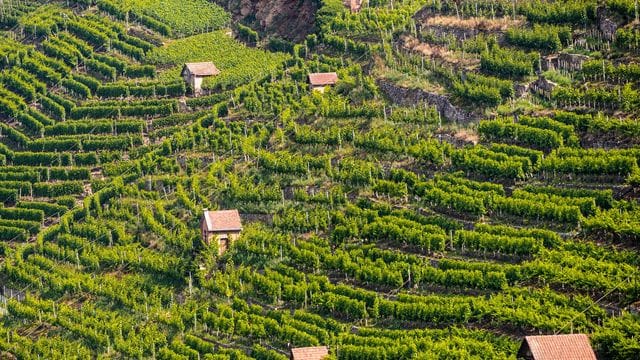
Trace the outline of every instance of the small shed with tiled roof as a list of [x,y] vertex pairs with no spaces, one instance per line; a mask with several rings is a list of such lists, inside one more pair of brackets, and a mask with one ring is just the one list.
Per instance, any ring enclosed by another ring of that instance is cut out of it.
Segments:
[[328,357],[329,354],[327,346],[318,346],[316,347],[311,347],[291,348],[290,360],[322,360]]
[[337,73],[333,72],[329,72],[327,73],[312,73],[308,75],[308,78],[311,89],[316,91],[323,92],[326,86],[332,86],[336,84],[338,80]]
[[242,230],[241,219],[238,210],[230,210],[210,211],[205,209],[200,223],[203,241],[210,245],[212,241],[216,241],[218,245],[218,252],[221,256],[239,236]]
[[191,89],[196,96],[202,92],[202,83],[205,77],[215,76],[220,74],[220,70],[211,62],[199,62],[195,63],[186,63],[183,67],[181,74],[184,80]]
[[594,352],[590,344],[588,336],[584,334],[564,334],[562,335],[553,335],[531,336],[525,337],[519,350],[517,356],[518,359],[531,360],[597,360]]

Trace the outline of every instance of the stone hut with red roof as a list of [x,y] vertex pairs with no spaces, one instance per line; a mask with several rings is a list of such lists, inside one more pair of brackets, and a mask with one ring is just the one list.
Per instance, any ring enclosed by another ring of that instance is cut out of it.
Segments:
[[197,96],[201,94],[202,90],[202,85],[204,78],[220,74],[220,70],[211,62],[199,62],[197,63],[186,63],[183,68],[181,74],[188,87],[192,89],[194,95]]
[[328,73],[312,73],[308,75],[309,84],[312,90],[321,92],[323,93],[326,86],[332,86],[336,84],[338,80],[338,75],[334,72],[330,72]]
[[242,230],[241,219],[238,210],[229,210],[211,211],[205,210],[200,224],[203,241],[208,244],[215,241],[218,245],[218,254],[222,255],[239,236]]
[[597,360],[594,352],[590,344],[588,336],[584,334],[566,334],[562,335],[529,336],[525,337],[517,355],[517,359],[532,360]]
[[295,348],[291,348],[290,360],[322,360],[328,357],[329,354],[327,346],[318,346],[316,347],[309,347]]

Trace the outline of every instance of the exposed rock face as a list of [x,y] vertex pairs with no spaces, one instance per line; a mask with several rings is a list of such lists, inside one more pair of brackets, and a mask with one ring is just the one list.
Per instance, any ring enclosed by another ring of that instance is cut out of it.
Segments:
[[553,82],[548,80],[543,76],[539,76],[539,78],[535,81],[530,84],[529,87],[531,91],[545,97],[545,98],[550,99],[553,91],[557,86],[557,84]]
[[607,10],[603,7],[599,7],[597,10],[597,14],[598,26],[604,37],[608,40],[614,40],[617,29],[617,24],[607,16]]
[[579,54],[560,53],[544,57],[542,64],[544,70],[553,70],[558,69],[572,71],[578,71],[582,69],[584,62],[590,59],[590,57],[585,55]]
[[297,41],[304,39],[307,34],[314,30],[315,22],[315,15],[318,8],[318,2],[314,0],[219,0],[215,2],[226,8],[235,18],[244,20],[258,30],[276,34],[288,40]]
[[527,94],[529,90],[529,85],[527,84],[520,84],[516,83],[515,85],[514,83],[514,88],[515,96],[516,98],[520,98]]
[[377,80],[378,85],[384,94],[388,97],[395,103],[405,106],[419,105],[425,103],[436,107],[440,114],[445,118],[451,121],[460,122],[467,122],[473,119],[473,116],[460,109],[452,104],[447,96],[418,89],[411,89],[397,86],[391,82],[384,80]]

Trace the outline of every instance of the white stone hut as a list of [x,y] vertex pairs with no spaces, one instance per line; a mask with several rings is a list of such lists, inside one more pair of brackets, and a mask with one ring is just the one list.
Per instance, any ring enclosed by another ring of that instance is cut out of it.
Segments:
[[194,95],[197,96],[202,93],[202,85],[204,78],[220,74],[220,70],[211,62],[199,62],[197,63],[186,63],[183,68],[181,75],[186,83],[188,87],[192,89]]

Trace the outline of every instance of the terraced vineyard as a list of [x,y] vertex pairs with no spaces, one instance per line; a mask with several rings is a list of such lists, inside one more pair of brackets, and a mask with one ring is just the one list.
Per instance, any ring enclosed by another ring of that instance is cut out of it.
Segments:
[[[640,169],[639,78],[637,12],[635,1],[371,0],[353,14],[338,0],[320,0],[315,32],[297,45],[233,22],[222,8],[206,1],[42,1],[6,0],[0,3],[0,276],[0,357],[14,359],[156,358],[161,359],[287,359],[290,347],[328,345],[333,359],[515,359],[524,335],[586,333],[600,359],[640,359]],[[241,236],[223,255],[201,238],[200,221],[205,209],[239,209],[244,225]],[[180,76],[183,62],[213,61],[222,73],[204,81],[205,95],[195,98]],[[309,90],[308,73],[337,71],[340,82],[324,93]]]

